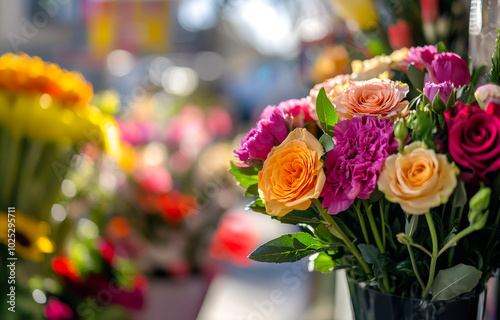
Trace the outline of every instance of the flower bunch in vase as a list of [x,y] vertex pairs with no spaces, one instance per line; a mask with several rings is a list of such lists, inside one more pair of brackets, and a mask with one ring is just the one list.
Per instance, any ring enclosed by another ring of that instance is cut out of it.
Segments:
[[[500,106],[498,98],[499,54],[495,54],[489,84],[477,87],[478,80],[487,81],[480,70],[470,70],[466,61],[440,45],[410,48],[399,61],[385,65],[383,60],[364,61],[367,68],[356,74],[374,74],[375,78],[360,81],[352,79],[352,75],[338,76],[315,86],[307,98],[287,101],[265,109],[255,127],[244,137],[235,153],[240,160],[232,163],[231,173],[246,191],[246,196],[255,198],[248,207],[284,223],[299,225],[301,232],[281,236],[258,247],[248,258],[265,262],[293,262],[309,256],[311,267],[322,272],[345,269],[350,285],[356,319],[375,319],[360,309],[379,309],[381,319],[445,319],[447,303],[479,296],[484,290],[486,282],[500,265],[499,247],[500,141]],[[379,293],[416,302],[397,310],[358,297]],[[472,319],[481,312],[476,299],[468,311],[456,307],[450,319]],[[389,69],[377,77],[376,69]]]

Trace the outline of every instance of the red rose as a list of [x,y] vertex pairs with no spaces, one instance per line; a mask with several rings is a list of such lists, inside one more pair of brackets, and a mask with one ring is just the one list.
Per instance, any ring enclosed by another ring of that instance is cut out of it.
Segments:
[[491,173],[500,170],[500,104],[490,103],[484,111],[478,107],[457,103],[456,107],[451,108],[444,112],[447,122],[447,128],[449,137],[449,150],[451,155],[455,162],[461,166],[462,170],[460,177],[466,182],[475,182],[482,181],[488,184]]

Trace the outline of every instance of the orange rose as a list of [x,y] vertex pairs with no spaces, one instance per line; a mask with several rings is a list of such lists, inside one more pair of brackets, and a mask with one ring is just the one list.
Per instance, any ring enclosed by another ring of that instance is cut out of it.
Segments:
[[267,213],[273,216],[283,216],[293,210],[305,210],[311,205],[311,199],[317,199],[320,194],[326,179],[323,169],[323,162],[320,157],[324,154],[324,149],[317,139],[304,128],[297,128],[289,134],[287,138],[279,145],[272,149],[264,163],[263,168],[259,173],[259,194],[266,206]]
[[399,204],[404,211],[411,214],[424,214],[431,208],[436,207],[443,203],[447,202],[449,197],[457,185],[457,178],[458,170],[454,163],[449,164],[445,154],[436,154],[434,150],[426,148],[425,144],[419,142],[415,142],[405,148],[405,154],[400,153],[390,156],[386,159],[384,168],[379,178],[378,185],[379,190],[383,192],[388,200]]
[[347,119],[364,116],[387,118],[394,119],[404,114],[409,103],[408,101],[402,101],[405,97],[409,90],[408,85],[402,83],[389,80],[373,79],[365,81],[348,81],[344,87],[343,92],[339,94],[333,89],[329,94],[330,101],[332,101],[339,116],[339,120]]

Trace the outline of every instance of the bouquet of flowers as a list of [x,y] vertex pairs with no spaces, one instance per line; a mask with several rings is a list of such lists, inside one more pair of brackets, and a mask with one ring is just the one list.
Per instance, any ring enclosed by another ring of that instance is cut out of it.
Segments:
[[[246,196],[255,198],[248,208],[268,215],[282,223],[299,225],[301,232],[281,236],[262,245],[250,254],[249,259],[266,262],[293,262],[309,256],[312,268],[324,272],[345,268],[350,282],[388,294],[432,300],[449,300],[462,295],[479,295],[484,289],[486,282],[500,265],[499,245],[500,143],[500,58],[498,45],[493,58],[493,67],[489,75],[490,83],[476,88],[482,69],[474,70],[457,54],[449,52],[442,43],[435,46],[415,47],[409,49],[399,61],[377,59],[365,62],[356,76],[370,74],[372,78],[360,81],[352,80],[352,75],[338,76],[315,86],[309,97],[299,100],[291,100],[265,108],[257,125],[244,137],[235,153],[240,160],[232,164],[231,172],[246,192]],[[387,70],[380,74],[373,70]]]

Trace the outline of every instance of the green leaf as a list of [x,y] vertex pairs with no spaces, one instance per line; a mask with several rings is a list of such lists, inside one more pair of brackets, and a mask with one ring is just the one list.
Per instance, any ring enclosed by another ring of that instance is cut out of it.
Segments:
[[289,234],[281,236],[266,243],[259,247],[249,255],[249,258],[256,261],[265,262],[281,263],[284,262],[295,262],[309,255],[326,250],[326,249],[330,248],[319,241],[315,239],[308,233],[296,233],[294,234]]
[[453,204],[453,208],[463,207],[467,202],[467,196],[464,183],[461,179],[457,179],[457,186],[454,193],[453,198],[454,196]]
[[329,134],[325,133],[324,133],[319,140],[319,141],[322,145],[326,153],[327,152],[328,152],[334,148],[335,144],[332,138]]
[[229,171],[235,178],[236,180],[242,187],[247,189],[253,185],[258,183],[258,172],[260,168],[256,166],[248,167],[239,167],[232,162],[231,163],[231,168]]
[[264,204],[260,198],[257,198],[256,200],[247,205],[246,210],[250,210],[261,213],[266,214],[267,214],[266,209]]
[[376,276],[380,274],[384,268],[385,266],[385,260],[381,254],[378,250],[374,245],[366,244],[359,244],[358,247],[359,248],[363,258],[367,263],[372,264],[373,264],[373,269]]
[[483,71],[486,67],[486,65],[482,64],[473,72],[471,78],[470,83],[475,86],[477,81],[478,81],[480,75],[483,74]]
[[438,50],[438,54],[440,53],[447,52],[447,49],[444,43],[442,42],[440,42],[436,44],[437,50]]
[[335,244],[342,244],[345,242],[344,241],[337,237],[333,235],[327,227],[323,224],[318,224],[316,228],[315,229],[315,234],[318,239],[328,243]]
[[419,89],[423,88],[424,82],[424,73],[415,66],[412,64],[410,64],[407,69],[407,75],[410,81],[415,88]]
[[432,285],[433,300],[449,300],[461,294],[469,292],[475,288],[479,281],[483,273],[472,266],[461,264],[460,264],[448,269],[440,270]]
[[495,49],[491,59],[492,63],[492,66],[489,73],[487,75],[491,82],[496,83],[494,84],[500,85],[500,28],[498,28],[498,31]]
[[411,216],[410,214],[410,220],[406,219],[405,232],[408,236],[412,237],[417,228],[418,224],[418,217],[420,216],[416,215],[412,214]]
[[316,257],[315,256],[313,260],[312,256],[310,262],[314,269],[323,273],[331,273],[334,269],[336,265],[335,261],[325,252],[324,251],[319,253],[318,253]]
[[245,193],[245,197],[249,197],[258,195],[258,183],[257,183],[248,187]]
[[327,96],[324,88],[321,88],[318,95],[316,103],[316,109],[320,123],[324,132],[333,137],[334,133],[333,134],[333,129],[334,125],[338,122],[338,116],[336,112],[334,107],[330,101]]
[[315,211],[313,210],[308,209],[308,210],[301,211],[297,210],[292,211],[284,216],[280,217],[276,217],[281,223],[290,224],[297,225],[295,224],[303,223],[313,225],[313,226],[318,224],[321,223]]

